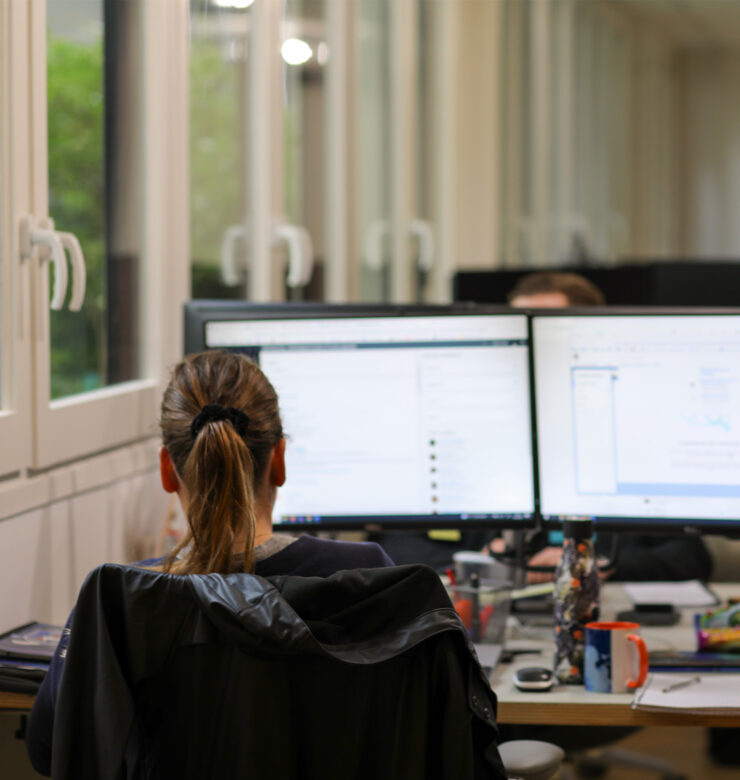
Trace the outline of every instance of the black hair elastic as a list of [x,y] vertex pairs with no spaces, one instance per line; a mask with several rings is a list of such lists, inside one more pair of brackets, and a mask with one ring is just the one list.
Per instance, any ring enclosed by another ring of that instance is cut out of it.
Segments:
[[207,424],[214,421],[227,420],[234,428],[238,434],[242,438],[246,435],[249,424],[249,417],[239,409],[232,407],[226,407],[217,403],[204,406],[200,412],[196,415],[191,424],[190,428],[192,439],[195,440],[202,429]]

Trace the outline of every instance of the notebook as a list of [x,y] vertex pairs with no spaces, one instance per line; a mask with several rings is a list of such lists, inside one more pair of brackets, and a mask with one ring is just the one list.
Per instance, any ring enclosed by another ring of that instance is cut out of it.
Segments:
[[653,673],[649,675],[644,686],[637,691],[632,703],[633,709],[661,712],[673,711],[700,714],[731,714],[736,715],[740,713],[740,674]]
[[716,605],[718,601],[716,595],[698,580],[678,582],[651,582],[625,583],[623,587],[625,592],[634,604],[657,603],[664,603],[671,604],[677,607],[700,607]]

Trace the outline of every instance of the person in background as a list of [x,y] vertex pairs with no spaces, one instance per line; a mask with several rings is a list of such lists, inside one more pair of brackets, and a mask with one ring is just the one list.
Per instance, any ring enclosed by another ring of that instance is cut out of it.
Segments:
[[568,272],[540,272],[523,276],[517,283],[506,298],[510,306],[518,308],[562,308],[572,306],[600,306],[605,304],[605,298],[602,292],[586,278],[576,273]]
[[[611,561],[611,553],[614,543],[614,534],[598,533],[596,541],[596,551],[606,568],[602,570],[602,578],[623,581],[668,580],[710,579],[712,564],[711,557],[701,537],[685,534],[677,537],[619,532],[618,537],[618,555]],[[598,306],[606,304],[604,295],[593,283],[578,274],[569,272],[541,272],[522,277],[508,295],[509,305],[519,308],[564,308],[574,306]],[[556,567],[562,558],[562,547],[557,544],[548,544],[529,558],[529,565],[536,567]],[[549,572],[530,572],[527,579],[532,583],[550,581],[553,575]],[[500,553],[505,548],[502,540],[498,539],[490,543],[489,552]]]
[[[295,537],[272,532],[272,512],[278,489],[286,481],[285,442],[275,390],[255,362],[239,354],[211,351],[186,358],[176,366],[162,400],[160,424],[163,442],[159,452],[160,479],[165,492],[176,493],[188,521],[188,531],[181,542],[164,558],[146,560],[136,565],[178,575],[212,573],[252,572],[265,577],[275,575],[328,576],[340,570],[392,566],[393,562],[378,545],[366,542],[345,542],[306,536]],[[50,774],[54,709],[72,622],[71,614],[35,702],[28,727],[27,745],[32,764],[41,774]]]

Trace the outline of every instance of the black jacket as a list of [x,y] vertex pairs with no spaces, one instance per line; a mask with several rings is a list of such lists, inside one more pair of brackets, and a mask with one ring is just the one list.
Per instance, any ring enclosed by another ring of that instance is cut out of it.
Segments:
[[[421,565],[347,571],[325,578],[282,576],[267,579],[243,574],[177,576],[106,564],[90,573],[79,596],[54,716],[51,777],[61,780],[153,779],[306,778],[404,778],[505,778],[496,746],[495,697],[470,649],[468,638],[435,572]],[[28,736],[33,741],[33,717]]]

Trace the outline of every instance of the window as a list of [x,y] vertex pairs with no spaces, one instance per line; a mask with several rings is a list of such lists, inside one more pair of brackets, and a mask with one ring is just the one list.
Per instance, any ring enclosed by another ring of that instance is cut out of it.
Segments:
[[26,158],[27,140],[29,134],[27,104],[28,94],[25,88],[28,76],[26,62],[14,60],[12,49],[4,43],[25,33],[24,19],[11,13],[11,4],[1,3],[0,8],[0,437],[5,444],[0,450],[0,475],[16,471],[29,463],[31,446],[29,393],[21,390],[29,384],[30,354],[29,307],[20,305],[18,293],[28,282],[28,266],[18,262],[17,215],[23,213],[28,186]]
[[136,0],[20,0],[0,8],[0,334],[2,338],[0,436],[17,444],[0,454],[0,475],[26,468],[44,468],[153,434],[164,368],[180,356],[180,304],[188,296],[185,269],[178,269],[178,259],[187,257],[187,240],[182,241],[184,191],[186,130],[184,76],[187,6],[180,0],[157,5]]
[[66,308],[51,312],[51,399],[57,399],[140,377],[140,340],[137,324],[139,268],[141,253],[141,222],[138,205],[141,201],[141,142],[142,74],[138,54],[137,4],[95,0],[47,0],[47,65],[49,212],[58,228],[74,232],[83,248],[87,272],[86,298],[79,313]]
[[[450,297],[435,254],[439,216],[452,212],[438,195],[449,184],[449,106],[453,91],[429,49],[421,53],[419,38],[432,30],[438,36],[451,15],[450,4],[416,0],[360,0],[355,4],[323,0],[191,0],[190,100],[191,104],[191,231],[193,296],[257,300],[406,300]],[[429,181],[417,182],[416,145],[422,133],[428,143],[418,143],[426,170],[436,160],[426,204],[421,204],[418,189]]]

